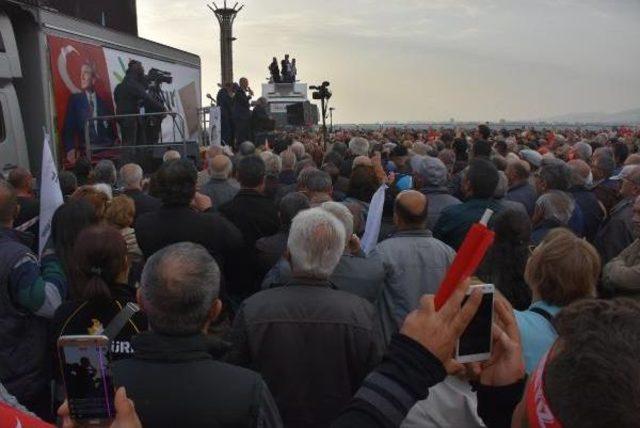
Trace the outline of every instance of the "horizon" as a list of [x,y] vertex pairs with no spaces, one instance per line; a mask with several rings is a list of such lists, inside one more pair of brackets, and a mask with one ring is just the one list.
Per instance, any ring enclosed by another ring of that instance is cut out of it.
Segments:
[[[635,42],[640,38],[640,2],[625,0],[605,5],[595,0],[577,0],[516,2],[504,0],[407,0],[400,2],[358,0],[345,4],[336,0],[296,8],[294,0],[247,0],[234,25],[234,78],[248,77],[257,97],[261,92],[261,83],[266,82],[268,64],[273,56],[283,57],[286,52],[298,59],[298,78],[311,85],[327,79],[331,82],[334,123],[423,122],[497,122],[540,121],[568,115],[611,114],[640,108],[640,44]],[[203,0],[137,0],[140,36],[197,54],[202,60],[202,93],[215,93],[220,76],[218,23]]]

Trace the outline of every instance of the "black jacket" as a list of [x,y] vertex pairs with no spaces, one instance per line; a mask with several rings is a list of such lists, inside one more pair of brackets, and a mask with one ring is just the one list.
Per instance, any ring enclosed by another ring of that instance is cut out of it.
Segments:
[[135,206],[135,219],[144,214],[158,210],[162,205],[162,203],[159,199],[149,195],[140,190],[134,189],[128,189],[123,191],[123,194],[133,199]]
[[280,418],[270,393],[260,376],[251,371],[213,360],[206,337],[202,335],[182,337],[166,336],[148,332],[135,337],[133,343],[136,350],[135,358],[117,361],[112,367],[115,385],[126,387],[128,396],[135,402],[136,410],[144,427],[271,427],[280,425]]
[[236,269],[233,263],[238,257],[238,253],[242,248],[242,236],[236,227],[220,215],[197,212],[186,206],[182,207],[163,206],[156,211],[142,215],[135,221],[136,238],[145,258],[149,258],[155,252],[170,244],[187,241],[203,245],[216,260],[227,280],[233,281]]
[[279,229],[279,216],[274,202],[267,197],[253,190],[241,189],[232,200],[219,207],[220,213],[235,225],[241,232],[244,242],[244,249],[242,253],[242,261],[243,267],[239,281],[239,288],[229,289],[230,293],[237,296],[247,296],[258,290],[261,279],[264,274],[258,265],[255,244],[258,239],[275,234]]
[[164,111],[164,105],[159,101],[148,94],[144,85],[135,78],[133,74],[127,73],[121,83],[117,85],[114,91],[114,97],[116,105],[116,112],[118,115],[125,114],[138,114],[140,106],[143,102],[147,106],[151,107],[155,110],[160,111]]
[[369,302],[357,296],[331,288],[327,282],[296,279],[288,285],[260,292],[246,300],[240,309],[234,322],[232,341],[235,346],[229,360],[261,372],[275,398],[286,426],[295,427],[326,427],[349,401],[367,374],[380,361],[382,354],[381,338],[376,329],[375,310]]

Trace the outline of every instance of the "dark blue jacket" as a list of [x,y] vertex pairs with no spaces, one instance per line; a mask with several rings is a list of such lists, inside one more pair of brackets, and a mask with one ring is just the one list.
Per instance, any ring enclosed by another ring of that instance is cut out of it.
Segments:
[[528,181],[524,181],[511,187],[505,197],[505,199],[516,202],[522,203],[525,207],[529,215],[532,216],[534,211],[535,205],[537,198],[537,194],[535,188]]
[[585,237],[592,242],[604,218],[604,209],[593,192],[587,189],[583,186],[574,186],[569,191],[573,196],[577,205],[579,206],[582,212]]
[[[85,144],[85,121],[91,117],[89,102],[87,94],[84,92],[73,94],[69,97],[62,133],[62,139],[66,152],[75,148],[84,148]],[[89,131],[90,141],[92,145],[103,146],[109,146],[113,145],[115,138],[115,134],[112,121],[97,120],[89,122]],[[108,116],[113,114],[113,110],[106,102],[96,95],[96,106],[97,112],[96,116]]]

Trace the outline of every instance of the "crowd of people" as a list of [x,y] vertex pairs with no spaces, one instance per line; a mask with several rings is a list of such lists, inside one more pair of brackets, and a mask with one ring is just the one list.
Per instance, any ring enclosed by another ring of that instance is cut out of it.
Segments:
[[[16,167],[0,185],[0,411],[32,416],[72,427],[56,350],[59,336],[98,334],[133,301],[141,306],[114,338],[110,348],[111,370],[117,387],[115,427],[237,427],[638,427],[640,416],[640,133],[631,129],[497,130],[481,124],[475,130],[429,129],[337,130],[326,143],[312,131],[281,132],[270,146],[244,141],[235,147],[212,146],[203,151],[202,167],[169,151],[158,171],[145,171],[133,162],[118,168],[108,159],[59,173],[64,202],[55,213],[45,250],[38,258],[37,224],[28,222],[39,206],[30,171]],[[433,298],[469,229],[489,209],[494,213],[489,223],[496,239],[472,278],[460,284],[444,306],[436,311]],[[464,296],[472,283],[496,285],[491,359],[483,363],[461,364],[453,359],[455,345],[480,305],[481,295]],[[380,213],[371,199],[381,187],[385,189],[380,224],[366,220]],[[360,240],[375,227],[378,238],[370,247]]]

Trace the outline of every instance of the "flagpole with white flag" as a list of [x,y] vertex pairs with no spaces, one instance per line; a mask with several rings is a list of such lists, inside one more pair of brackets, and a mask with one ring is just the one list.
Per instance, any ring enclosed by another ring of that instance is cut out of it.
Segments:
[[378,241],[382,220],[383,211],[385,199],[385,193],[388,186],[386,184],[382,184],[374,194],[370,203],[365,227],[365,231],[361,241],[361,249],[367,256],[376,246]]
[[53,215],[57,208],[63,204],[63,197],[59,182],[58,171],[52,153],[50,145],[51,141],[49,134],[45,133],[43,146],[42,157],[40,187],[39,243],[39,256],[41,256],[51,233],[51,224]]

